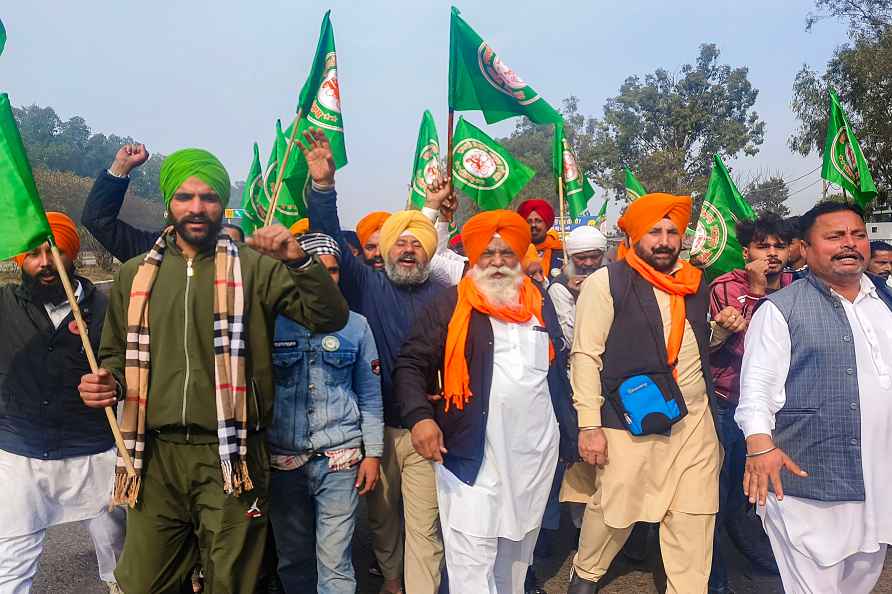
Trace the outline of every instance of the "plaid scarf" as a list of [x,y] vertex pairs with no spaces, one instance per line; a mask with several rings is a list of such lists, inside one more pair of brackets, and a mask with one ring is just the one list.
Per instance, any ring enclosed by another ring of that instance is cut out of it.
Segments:
[[[238,247],[227,235],[220,234],[215,249],[214,313],[215,390],[219,446],[224,492],[237,495],[253,489],[247,466],[247,420],[245,371],[244,298]],[[164,256],[167,237],[173,234],[173,228],[167,228],[140,264],[133,281],[127,315],[127,344],[125,362],[126,395],[121,430],[136,472],[135,476],[128,476],[119,451],[117,459],[113,503],[135,505],[139,494],[145,445],[146,411],[150,370],[149,302],[153,285]]]

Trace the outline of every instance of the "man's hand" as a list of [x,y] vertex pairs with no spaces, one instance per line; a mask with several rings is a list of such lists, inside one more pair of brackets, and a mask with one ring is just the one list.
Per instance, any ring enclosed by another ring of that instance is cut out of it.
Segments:
[[540,283],[544,282],[545,276],[543,268],[539,260],[533,260],[527,264],[525,272],[531,279]]
[[140,166],[147,161],[150,155],[144,144],[133,143],[123,145],[117,152],[114,160],[109,169],[113,175],[120,177],[125,177],[129,175],[132,170]]
[[448,199],[451,194],[448,181],[444,176],[433,180],[431,184],[426,188],[425,195],[425,206],[434,210],[440,210],[444,202]]
[[248,237],[246,241],[247,245],[261,253],[280,260],[286,263],[302,259],[307,255],[286,227],[279,225],[270,225],[256,230],[252,236]]
[[431,419],[426,419],[416,423],[411,430],[411,438],[413,446],[418,453],[426,459],[441,463],[443,462],[443,454],[447,453],[444,443],[443,434],[436,422]]
[[770,265],[767,258],[759,258],[746,264],[745,268],[748,280],[750,294],[754,296],[762,296],[766,294],[768,286],[767,276],[767,272]]
[[736,333],[744,331],[748,327],[748,322],[741,312],[732,306],[727,306],[718,313],[713,319],[720,327],[732,333]]
[[99,369],[96,374],[87,374],[81,377],[81,381],[78,387],[80,395],[85,405],[91,408],[103,408],[114,406],[117,402],[117,384],[112,374],[107,369]]
[[579,431],[578,442],[579,453],[582,459],[589,464],[597,466],[604,466],[608,460],[608,444],[603,429],[599,428],[585,429]]
[[359,491],[358,495],[362,496],[372,491],[375,487],[379,478],[380,464],[380,458],[376,457],[367,457],[362,460],[359,466],[357,473],[357,478],[355,486]]
[[329,187],[334,185],[335,166],[329,141],[322,130],[315,128],[310,128],[303,133],[304,141],[296,141],[306,160],[311,179],[319,186]]
[[[804,478],[808,476],[787,454],[778,448],[768,453],[753,457],[747,458],[743,480],[744,491],[750,502],[764,507],[768,492],[769,480],[778,501],[782,500],[784,496],[780,473],[781,469],[785,468],[794,475]],[[769,450],[775,445],[769,435],[757,434],[749,437],[746,441],[748,454]]]

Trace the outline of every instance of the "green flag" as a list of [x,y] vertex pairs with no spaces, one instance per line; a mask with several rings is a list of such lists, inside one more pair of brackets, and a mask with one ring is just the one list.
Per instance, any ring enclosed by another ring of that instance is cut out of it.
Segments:
[[241,207],[245,213],[241,222],[241,226],[246,235],[251,235],[258,228],[263,226],[265,216],[268,203],[263,192],[263,171],[259,155],[259,148],[256,141],[253,146],[253,160],[243,189]]
[[487,123],[491,124],[515,116],[526,116],[534,122],[540,124],[557,123],[561,121],[561,115],[541,97],[497,56],[495,52],[461,17],[457,8],[453,7],[451,12],[448,104],[450,109],[456,111],[481,110]]
[[[296,140],[301,140],[305,131],[311,127],[320,128],[329,140],[336,168],[340,168],[347,164],[337,71],[337,60],[334,36],[329,10],[323,18],[316,50],[309,74],[299,96],[298,107],[301,111],[301,118],[297,124]],[[292,150],[287,164],[275,216],[284,225],[289,226],[306,216],[306,198],[310,183],[306,161],[296,145]],[[272,197],[279,166],[282,162],[294,123],[283,132],[279,123],[273,151],[265,175],[265,182],[268,198]],[[276,169],[271,172],[269,168],[275,159]]]
[[454,133],[454,147],[452,167],[453,183],[464,191],[483,210],[505,209],[511,201],[535,175],[535,171],[521,162],[514,159],[510,153],[482,131],[460,117]]
[[8,95],[4,93],[0,96],[0,212],[6,213],[0,219],[0,260],[4,260],[35,248],[47,240],[51,233],[48,221],[34,181],[32,172],[12,111]]
[[641,183],[637,179],[628,167],[624,167],[625,177],[625,189],[630,200],[635,200],[646,194],[648,192]]
[[587,178],[583,175],[578,166],[576,157],[564,133],[563,122],[555,124],[553,154],[553,170],[556,179],[563,179],[563,193],[568,205],[571,218],[577,218],[586,210],[588,202],[595,192]]
[[849,192],[856,203],[864,209],[878,193],[858,142],[835,92],[831,88],[830,93],[830,109],[821,176],[824,180],[837,185]]
[[609,197],[605,195],[605,198],[595,219],[600,223],[606,220],[607,214],[607,210],[609,201]]
[[411,188],[411,198],[414,205],[419,208],[423,207],[425,201],[426,189],[441,174],[439,142],[436,127],[432,116],[429,110],[425,110],[420,126],[413,165],[413,170]]
[[0,55],[3,52],[5,45],[7,37],[5,28],[3,24],[2,20],[0,20]]
[[755,218],[755,214],[751,206],[740,194],[719,155],[715,153],[713,166],[694,235],[691,251],[691,256],[696,258],[701,262],[709,280],[727,272],[745,266],[741,247],[736,236],[736,223],[741,220]]

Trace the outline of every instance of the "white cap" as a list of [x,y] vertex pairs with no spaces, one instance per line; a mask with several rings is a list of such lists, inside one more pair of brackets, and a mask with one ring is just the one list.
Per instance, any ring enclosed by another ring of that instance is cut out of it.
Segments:
[[565,247],[568,255],[572,255],[587,251],[596,250],[606,251],[607,247],[607,240],[603,233],[593,226],[584,225],[573,229],[565,238]]

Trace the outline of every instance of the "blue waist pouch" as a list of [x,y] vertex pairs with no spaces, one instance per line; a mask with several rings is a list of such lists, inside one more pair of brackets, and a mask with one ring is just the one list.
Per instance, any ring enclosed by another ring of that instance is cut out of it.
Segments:
[[[673,378],[642,374],[629,377],[621,382],[615,391],[615,396],[611,399],[626,427],[633,435],[640,436],[652,434],[669,434],[672,425],[686,416],[687,409],[679,389]],[[667,384],[667,379],[672,384]]]

